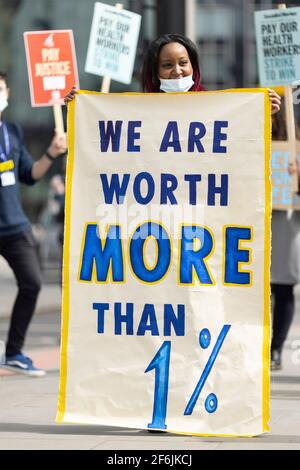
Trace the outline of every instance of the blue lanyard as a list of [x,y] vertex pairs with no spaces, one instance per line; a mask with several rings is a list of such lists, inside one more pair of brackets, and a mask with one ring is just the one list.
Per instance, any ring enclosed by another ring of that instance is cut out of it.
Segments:
[[0,145],[0,159],[4,161],[7,161],[7,158],[10,152],[10,144],[8,130],[6,125],[3,121],[1,127],[2,127],[4,139],[5,151],[3,148],[1,144]]

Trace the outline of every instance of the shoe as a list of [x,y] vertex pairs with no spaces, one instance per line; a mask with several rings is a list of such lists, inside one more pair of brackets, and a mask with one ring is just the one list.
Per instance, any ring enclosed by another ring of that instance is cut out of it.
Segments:
[[282,369],[281,358],[281,352],[277,351],[279,350],[274,350],[272,351],[271,352],[271,371],[281,370]]
[[147,432],[150,433],[164,433],[164,431],[160,430],[151,429],[147,429]]
[[5,361],[4,368],[21,374],[33,377],[42,377],[46,375],[46,372],[33,366],[33,362],[30,358],[25,356],[21,353],[13,356],[7,356]]

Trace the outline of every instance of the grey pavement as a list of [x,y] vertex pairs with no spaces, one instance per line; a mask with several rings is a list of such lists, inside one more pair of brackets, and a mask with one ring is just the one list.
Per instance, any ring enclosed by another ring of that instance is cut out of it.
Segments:
[[[57,357],[49,359],[48,375],[44,378],[37,379],[14,375],[0,375],[0,450],[89,450],[158,450],[278,450],[300,450],[300,288],[296,288],[296,317],[287,340],[283,358],[284,364],[283,370],[272,374],[271,383],[271,432],[254,438],[242,438],[238,439],[188,436],[182,436],[165,433],[150,435],[147,431],[101,426],[59,425],[55,424],[59,379],[58,361]],[[50,357],[51,351],[58,350],[60,330],[60,287],[54,284],[45,284],[35,317],[30,329],[27,341],[27,348]],[[14,283],[6,266],[0,262],[0,339],[5,339],[9,309],[14,297]]]

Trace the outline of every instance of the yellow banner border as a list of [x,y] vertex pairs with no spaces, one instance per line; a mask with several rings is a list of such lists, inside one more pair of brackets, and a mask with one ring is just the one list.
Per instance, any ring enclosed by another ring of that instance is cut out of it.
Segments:
[[70,294],[69,269],[70,255],[70,243],[71,211],[72,203],[71,199],[72,191],[72,184],[74,164],[74,136],[75,124],[74,120],[75,116],[75,108],[76,100],[73,100],[68,106],[67,126],[68,132],[68,153],[67,160],[66,183],[65,208],[64,246],[63,255],[63,278],[62,301],[61,337],[60,368],[60,382],[59,389],[58,410],[56,418],[56,422],[59,423],[65,422],[64,417],[66,406],[67,378],[68,359],[67,352],[68,340],[69,318]]

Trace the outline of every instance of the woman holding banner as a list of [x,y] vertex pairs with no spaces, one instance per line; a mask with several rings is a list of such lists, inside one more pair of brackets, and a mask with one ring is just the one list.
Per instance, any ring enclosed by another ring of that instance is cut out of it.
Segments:
[[[144,92],[152,93],[159,92],[196,92],[203,91],[204,87],[201,83],[201,76],[199,64],[197,47],[190,39],[178,34],[166,34],[151,42],[145,56],[142,73],[142,87]],[[280,107],[281,97],[273,90],[268,90],[272,108],[272,114],[278,113]],[[74,97],[76,93],[75,85],[65,97],[66,106]]]
[[[200,92],[204,90],[202,83],[197,50],[196,46],[190,39],[178,34],[166,34],[151,42],[145,55],[142,72],[142,87],[143,91],[148,93],[171,92]],[[273,89],[268,89],[268,92],[271,104],[271,113],[274,114],[280,110],[281,100],[280,96]],[[65,103],[66,105],[73,100],[77,91],[74,86],[65,97]]]

